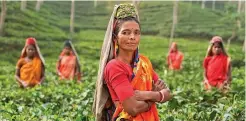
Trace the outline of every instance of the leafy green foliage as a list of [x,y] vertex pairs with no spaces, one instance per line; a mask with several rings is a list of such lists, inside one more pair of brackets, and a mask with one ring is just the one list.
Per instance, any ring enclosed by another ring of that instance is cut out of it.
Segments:
[[[0,119],[27,120],[94,120],[91,110],[93,99],[93,94],[95,90],[95,84],[102,41],[100,38],[104,36],[104,31],[83,31],[76,35],[76,37],[83,40],[79,41],[75,41],[75,47],[80,55],[83,73],[84,74],[83,83],[79,84],[75,82],[60,82],[55,72],[55,65],[57,57],[62,47],[62,44],[54,41],[53,46],[60,49],[55,50],[50,48],[48,49],[41,48],[42,51],[46,60],[46,79],[43,85],[30,89],[20,89],[14,79],[15,63],[11,63],[6,61],[1,62],[2,68],[0,72],[0,100],[0,115],[1,113]],[[179,71],[169,71],[165,65],[165,59],[168,48],[168,42],[166,38],[149,36],[142,36],[140,46],[140,52],[150,58],[155,69],[160,77],[166,81],[172,91],[173,97],[169,102],[162,104],[158,104],[159,115],[162,120],[174,121],[179,120],[242,120],[245,118],[244,111],[244,85],[245,83],[243,79],[244,75],[244,65],[236,65],[237,63],[233,64],[233,79],[230,92],[224,95],[214,89],[211,93],[205,93],[202,89],[202,61],[206,51],[208,43],[200,41],[181,39],[176,39],[180,49],[185,55],[183,66],[183,70]],[[237,60],[239,62],[243,62],[243,55],[238,45],[233,45],[229,53],[232,57],[232,61]],[[93,33],[99,34],[90,39]],[[17,61],[18,57],[11,57],[12,59]]]

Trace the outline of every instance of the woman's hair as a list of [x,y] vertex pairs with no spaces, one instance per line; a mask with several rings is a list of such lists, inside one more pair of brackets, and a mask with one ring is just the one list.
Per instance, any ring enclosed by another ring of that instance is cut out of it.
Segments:
[[119,19],[115,19],[115,21],[114,26],[115,24],[113,31],[113,38],[114,40],[117,36],[123,23],[127,21],[136,21],[134,22],[138,23],[138,24],[140,28],[140,24],[138,20],[136,19],[138,18],[133,17],[129,16],[131,17],[127,17]]
[[67,47],[72,48],[70,43],[68,39],[66,42],[65,40],[64,47],[64,48]]

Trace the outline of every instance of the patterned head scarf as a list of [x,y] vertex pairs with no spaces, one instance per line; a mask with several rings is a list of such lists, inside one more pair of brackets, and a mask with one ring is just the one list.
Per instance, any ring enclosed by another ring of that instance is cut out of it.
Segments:
[[213,44],[217,42],[221,42],[222,44],[223,41],[221,37],[219,36],[214,36],[210,41],[211,44]]
[[[94,96],[94,100],[92,109],[94,114],[95,114],[96,121],[100,121],[102,116],[102,111],[109,96],[109,93],[106,87],[104,87],[104,80],[103,75],[104,69],[107,63],[108,62],[112,59],[115,58],[117,51],[117,45],[115,41],[114,43],[113,36],[112,37],[115,27],[118,20],[127,17],[136,17],[139,21],[138,16],[138,15],[135,8],[137,8],[134,5],[130,4],[120,4],[115,6],[109,22],[108,24],[107,31],[106,31],[101,52],[100,60],[99,65],[97,80],[96,85],[96,90]],[[138,48],[135,52],[134,61],[132,66],[133,68],[133,72],[137,71],[136,70],[137,62],[139,61],[138,52]],[[135,74],[135,72],[133,76],[134,78]]]

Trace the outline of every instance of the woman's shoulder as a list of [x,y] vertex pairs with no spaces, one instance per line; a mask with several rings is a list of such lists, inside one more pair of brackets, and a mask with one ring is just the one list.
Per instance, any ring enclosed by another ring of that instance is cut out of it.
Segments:
[[106,71],[110,71],[123,72],[128,71],[131,67],[123,62],[120,61],[116,59],[111,59],[113,60],[110,60],[107,64],[105,68]]
[[183,52],[179,51],[177,52],[181,55],[184,55]]
[[204,59],[204,61],[207,61],[212,59],[212,56],[206,56]]
[[20,68],[27,63],[26,59],[25,58],[21,58],[19,59],[18,60],[16,65],[17,67],[15,68]]
[[118,61],[115,59],[113,59],[109,61],[106,65],[106,67],[110,68],[111,67],[115,67],[113,66],[118,65]]
[[22,58],[18,59],[17,63],[23,63],[27,62],[25,58]]

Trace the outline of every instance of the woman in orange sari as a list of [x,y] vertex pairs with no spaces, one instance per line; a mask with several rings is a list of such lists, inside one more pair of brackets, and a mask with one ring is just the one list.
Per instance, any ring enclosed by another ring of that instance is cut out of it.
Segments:
[[164,103],[170,99],[170,92],[163,81],[160,79],[154,70],[150,61],[148,58],[138,53],[138,44],[139,46],[141,32],[137,14],[134,6],[130,4],[121,4],[115,6],[115,7],[106,32],[102,49],[98,77],[94,99],[93,110],[96,117],[96,121],[159,121],[158,110],[157,112],[156,102]]
[[224,91],[226,89],[230,87],[228,87],[231,82],[231,67],[230,58],[227,54],[225,50],[223,45],[223,41],[221,37],[217,36],[214,36],[210,42],[210,47],[209,45],[208,50],[205,58],[203,63],[204,71],[204,84],[205,90],[211,90],[211,87],[215,87]]
[[24,88],[29,87],[33,87],[42,83],[45,77],[45,73],[44,60],[42,56],[36,41],[35,38],[31,38],[31,37],[26,39],[26,43],[22,51],[21,56],[17,63],[16,68],[16,72],[15,77],[20,86],[20,87]]
[[80,67],[79,60],[76,52],[71,42],[72,41],[66,41],[64,45],[64,48],[61,53],[59,57],[59,59],[57,63],[56,69],[59,76],[61,80],[73,80],[77,75],[77,82],[81,82],[81,78]]
[[171,45],[167,58],[167,64],[169,68],[169,69],[174,70],[180,70],[182,68],[182,64],[183,58],[184,57],[182,52],[178,51],[178,48],[176,43],[174,41]]

